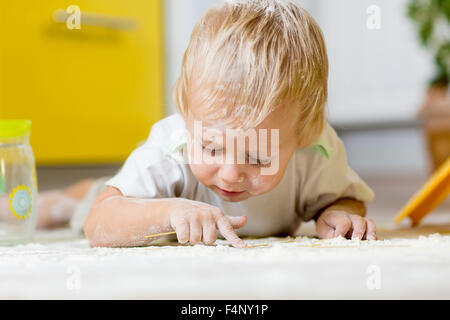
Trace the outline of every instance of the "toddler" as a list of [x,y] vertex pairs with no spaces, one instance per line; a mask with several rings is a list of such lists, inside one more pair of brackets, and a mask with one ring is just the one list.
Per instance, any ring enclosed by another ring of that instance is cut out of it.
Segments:
[[104,183],[105,187],[93,202],[84,226],[85,233],[92,246],[120,247],[146,245],[155,239],[144,236],[175,231],[179,243],[213,244],[219,233],[235,247],[246,247],[241,236],[279,236],[295,234],[302,221],[316,220],[317,235],[321,238],[342,237],[375,240],[376,234],[374,221],[365,217],[365,203],[373,199],[373,192],[348,165],[344,145],[325,118],[325,105],[327,100],[328,60],[322,32],[312,17],[292,0],[229,0],[220,3],[210,9],[195,26],[174,91],[178,113],[162,120],[154,125],[147,141],[130,155],[118,174]]

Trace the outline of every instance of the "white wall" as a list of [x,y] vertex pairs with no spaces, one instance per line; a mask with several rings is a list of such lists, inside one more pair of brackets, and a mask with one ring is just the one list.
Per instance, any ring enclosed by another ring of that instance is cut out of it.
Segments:
[[[333,122],[369,121],[374,120],[402,120],[414,117],[418,107],[423,99],[424,89],[432,71],[431,59],[425,51],[420,48],[417,39],[415,29],[406,16],[406,10],[407,0],[341,0],[337,1],[327,0],[318,0],[316,17],[325,34],[330,58],[330,98],[329,103],[330,117]],[[368,17],[367,8],[372,5],[377,5],[381,10],[381,29],[368,29],[367,24]]]
[[345,144],[349,163],[352,168],[357,172],[365,175],[378,176],[382,176],[390,175],[394,176],[401,175],[426,176],[429,172],[431,163],[429,158],[424,135],[420,130],[414,129],[403,129],[401,130],[386,130],[374,132],[369,131],[365,132],[361,132],[345,133],[340,135]]
[[217,2],[216,0],[164,0],[165,5],[166,59],[166,92],[167,114],[171,114],[175,112],[175,108],[172,96],[172,89],[178,77],[181,67],[183,56],[188,44],[192,30],[198,20],[208,8]]

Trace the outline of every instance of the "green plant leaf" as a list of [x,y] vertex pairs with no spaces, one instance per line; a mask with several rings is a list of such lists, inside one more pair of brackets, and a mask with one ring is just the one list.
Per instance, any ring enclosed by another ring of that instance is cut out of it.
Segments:
[[420,38],[423,44],[426,45],[427,45],[433,32],[433,24],[430,19],[429,21],[426,22],[426,23],[421,26],[420,31]]
[[427,47],[434,55],[434,61],[437,68],[436,72],[430,84],[448,85],[450,81],[450,39],[444,39],[444,41],[436,36],[434,31],[438,22],[440,25],[443,21],[448,23],[448,28],[450,28],[450,0],[410,0],[407,6],[407,14],[417,27],[419,38],[423,46]]

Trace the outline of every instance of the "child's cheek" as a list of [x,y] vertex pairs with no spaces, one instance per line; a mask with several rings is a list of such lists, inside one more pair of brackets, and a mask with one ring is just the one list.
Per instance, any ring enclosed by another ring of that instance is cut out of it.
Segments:
[[259,195],[267,192],[274,188],[276,185],[276,181],[275,176],[261,175],[258,174],[249,178],[249,188],[250,193],[254,194],[255,195]]
[[213,183],[214,171],[214,166],[210,165],[200,164],[191,164],[191,169],[194,175],[201,183],[205,185],[209,185]]

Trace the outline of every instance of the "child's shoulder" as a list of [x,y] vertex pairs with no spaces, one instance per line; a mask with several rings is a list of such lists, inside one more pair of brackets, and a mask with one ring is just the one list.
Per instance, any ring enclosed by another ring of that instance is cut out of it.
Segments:
[[153,125],[150,131],[149,137],[138,146],[132,153],[130,157],[133,161],[144,167],[155,166],[159,166],[170,167],[170,165],[175,165],[181,167],[185,167],[185,156],[182,151],[187,142],[186,135],[186,129],[184,120],[179,114],[175,114],[160,120]]
[[303,155],[301,156],[318,157],[322,159],[328,160],[332,159],[334,155],[339,148],[344,148],[341,140],[332,126],[327,122],[326,123],[317,141],[311,145],[305,148],[300,148],[295,151],[298,156]]
[[171,134],[175,131],[185,131],[185,123],[183,119],[180,114],[176,113],[174,114],[169,116],[162,119],[157,122],[152,126],[150,134],[154,133]]
[[154,148],[155,147],[159,147],[163,150],[170,149],[172,144],[181,144],[184,142],[186,135],[186,128],[185,123],[182,117],[177,113],[162,119],[155,123],[152,127],[148,138],[146,142],[145,141],[145,146]]

